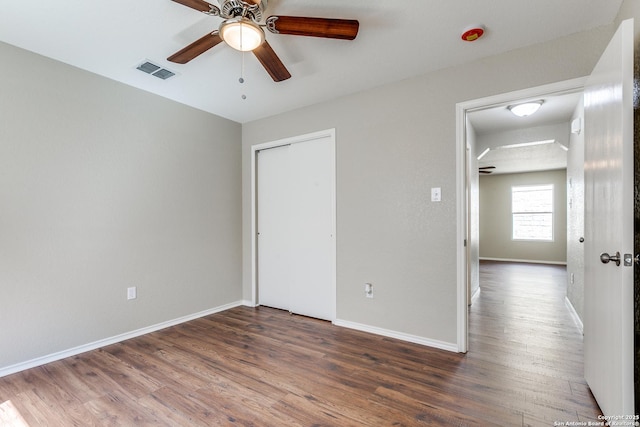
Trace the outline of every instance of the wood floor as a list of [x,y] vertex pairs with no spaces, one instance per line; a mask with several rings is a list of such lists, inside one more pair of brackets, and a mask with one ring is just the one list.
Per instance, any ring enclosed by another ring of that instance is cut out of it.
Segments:
[[481,264],[482,291],[470,310],[470,352],[462,355],[337,327],[325,322],[272,309],[240,307],[0,379],[0,426],[14,415],[15,425],[44,426],[329,426],[553,426],[555,422],[595,421],[600,412],[582,377],[582,342],[578,331],[564,305],[564,268],[521,264]]

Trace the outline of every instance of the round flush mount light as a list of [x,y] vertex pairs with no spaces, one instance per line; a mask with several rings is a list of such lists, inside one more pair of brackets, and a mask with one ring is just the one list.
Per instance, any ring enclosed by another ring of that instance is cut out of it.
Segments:
[[482,37],[485,31],[484,26],[480,25],[472,26],[464,30],[461,36],[461,39],[468,42],[472,42],[477,40]]
[[506,108],[509,110],[515,115],[519,117],[526,117],[531,115],[538,111],[544,101],[542,99],[537,101],[529,102],[521,104],[514,105],[510,105]]

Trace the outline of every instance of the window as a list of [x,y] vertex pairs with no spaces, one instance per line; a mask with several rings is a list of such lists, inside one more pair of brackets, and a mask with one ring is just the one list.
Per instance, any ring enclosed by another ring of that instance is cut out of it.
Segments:
[[553,185],[520,186],[512,186],[512,239],[517,240],[553,241]]

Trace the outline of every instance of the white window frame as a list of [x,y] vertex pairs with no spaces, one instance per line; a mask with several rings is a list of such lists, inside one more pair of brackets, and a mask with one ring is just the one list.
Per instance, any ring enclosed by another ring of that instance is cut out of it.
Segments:
[[[535,184],[531,185],[515,185],[511,187],[511,223],[512,227],[511,234],[512,241],[548,242],[553,242],[555,235],[555,229],[554,225],[555,221],[555,205],[554,201],[555,195],[555,189],[553,184]],[[551,215],[551,234],[550,238],[515,238],[516,226],[515,221],[516,215],[525,215],[523,214],[538,215],[542,214],[547,215]],[[551,205],[550,210],[533,211],[527,210],[520,210],[518,211],[514,210],[514,192],[521,191],[527,191],[526,188],[530,191],[541,190],[551,190]]]

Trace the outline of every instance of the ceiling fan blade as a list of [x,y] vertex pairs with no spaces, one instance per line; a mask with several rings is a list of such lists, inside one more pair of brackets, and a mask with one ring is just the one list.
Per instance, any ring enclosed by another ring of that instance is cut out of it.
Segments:
[[192,43],[174,54],[167,58],[168,61],[181,64],[185,64],[201,54],[212,48],[223,41],[216,30],[212,33],[208,34]]
[[282,34],[306,36],[352,40],[358,35],[359,21],[355,20],[305,17],[287,16],[270,16],[266,21],[268,30],[277,34]]
[[489,170],[479,170],[478,172],[481,174],[490,174],[494,172],[490,170]]
[[487,169],[494,169],[497,167],[493,166],[485,166],[483,167],[479,167],[480,170]]
[[266,41],[260,46],[252,51],[254,54],[275,82],[279,82],[290,78],[291,75],[267,41]]
[[212,10],[217,8],[216,7],[203,0],[172,0],[175,2],[202,12],[208,12]]

